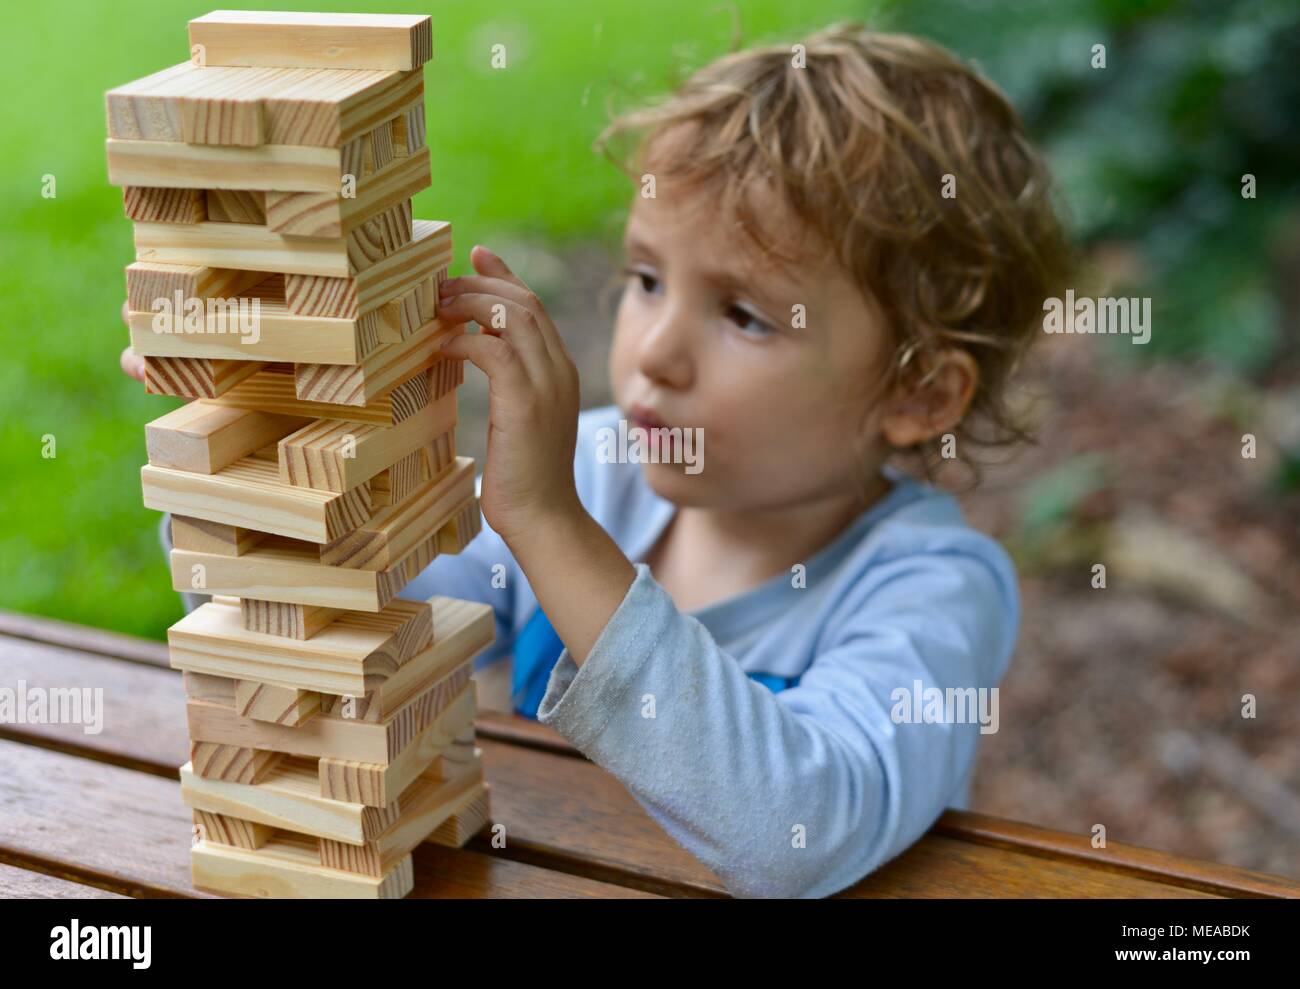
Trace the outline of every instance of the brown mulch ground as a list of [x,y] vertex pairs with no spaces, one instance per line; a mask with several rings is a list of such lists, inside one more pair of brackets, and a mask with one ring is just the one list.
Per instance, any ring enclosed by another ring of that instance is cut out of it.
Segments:
[[[1300,878],[1300,496],[1273,488],[1280,438],[1295,442],[1288,409],[1300,410],[1300,365],[1275,369],[1266,388],[1233,386],[1202,368],[1113,361],[1097,337],[1047,337],[1024,376],[1040,421],[1039,442],[1003,465],[988,467],[979,489],[960,496],[972,523],[1009,543],[1022,573],[1023,620],[1018,652],[1000,693],[1000,732],[983,738],[972,809],[1087,835],[1103,823],[1108,839]],[[498,249],[547,301],[581,371],[584,408],[609,402],[606,361],[612,323],[609,283],[613,262],[598,248],[580,248],[557,256],[524,244],[509,250]],[[1027,533],[1023,525],[1025,500],[1035,481],[1088,452],[1102,463],[1102,481],[1053,525]],[[462,394],[459,452],[481,459],[486,438],[486,386],[471,367]],[[1260,437],[1255,461],[1240,456],[1244,431]],[[1091,587],[1093,564],[1107,564],[1107,588]],[[1255,695],[1257,718],[1242,718],[1244,694]]]

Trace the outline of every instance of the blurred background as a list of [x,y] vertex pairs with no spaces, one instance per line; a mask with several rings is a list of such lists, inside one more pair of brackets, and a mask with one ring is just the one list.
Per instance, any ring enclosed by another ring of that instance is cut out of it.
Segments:
[[[515,0],[495,5],[437,3],[433,60],[425,71],[434,185],[415,199],[416,216],[454,221],[458,275],[474,242],[489,243],[543,296],[582,370],[584,407],[609,402],[605,364],[616,291],[616,249],[632,188],[589,148],[608,111],[654,95],[740,41],[789,41],[841,17],[928,36],[973,61],[1008,93],[1050,158],[1085,266],[1077,294],[1152,297],[1152,341],[1045,334],[1018,393],[1039,424],[1039,442],[987,470],[980,488],[960,494],[971,521],[1005,541],[1021,569],[1024,617],[1018,653],[1001,692],[1001,731],[982,740],[973,809],[1084,834],[1101,822],[1110,839],[1300,877],[1300,243],[1300,6],[1292,2],[1061,0],[1019,3],[896,2],[564,3]],[[6,10],[0,260],[4,360],[0,362],[0,608],[160,639],[182,613],[157,540],[158,514],[142,507],[143,424],[173,407],[117,370],[128,335],[118,318],[132,242],[119,191],[106,183],[103,91],[186,58],[185,21],[212,8],[207,2],[53,2]],[[467,366],[458,449],[481,458],[486,432],[483,376]],[[312,3],[300,9],[427,11],[428,3]],[[507,70],[489,68],[491,45],[507,45]],[[1107,562],[1107,588],[1092,588],[1093,564]],[[1245,694],[1256,698],[1258,718],[1241,717]],[[1105,45],[1105,68],[1092,67],[1097,45]]]

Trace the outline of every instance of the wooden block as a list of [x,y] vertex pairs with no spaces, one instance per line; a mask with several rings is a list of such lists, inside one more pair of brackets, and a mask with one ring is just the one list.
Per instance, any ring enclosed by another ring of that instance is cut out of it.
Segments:
[[238,557],[256,545],[264,538],[265,534],[257,531],[178,515],[171,515],[171,536],[173,549],[233,557]]
[[208,779],[217,779],[237,783],[255,784],[262,781],[274,768],[282,756],[277,752],[252,748],[232,743],[197,742],[191,741],[191,766],[196,774]]
[[302,429],[311,421],[301,417],[259,412],[196,401],[181,406],[147,424],[145,430],[149,464],[161,467],[211,474],[241,458]]
[[345,240],[291,237],[273,232],[259,224],[207,222],[191,224],[136,223],[134,229],[137,260],[173,264],[193,264],[291,274],[291,278],[306,275],[348,278],[354,274]]
[[345,492],[369,480],[404,457],[423,448],[435,437],[455,429],[457,418],[456,394],[449,394],[391,426],[321,420],[308,423],[278,441],[279,473],[282,483],[328,491]]
[[388,569],[398,563],[428,537],[428,533],[444,525],[466,500],[475,497],[474,460],[467,457],[457,457],[451,471],[432,480],[404,502],[383,509],[342,538],[327,542],[321,549],[321,562],[335,566],[374,570]]
[[338,770],[354,781],[363,777],[367,782],[361,796],[352,797],[322,788],[320,795],[383,807],[407,787],[474,717],[474,686],[472,682],[439,710],[427,706],[425,694],[414,699],[389,718],[394,724],[407,721],[408,708],[423,726],[401,749],[395,744],[394,731],[388,723],[374,724],[321,714],[299,727],[288,727],[240,717],[232,706],[196,700],[186,701],[190,734],[202,741],[216,741],[233,745],[240,741],[292,755],[319,758],[322,781],[340,766],[360,767],[353,770]]
[[395,504],[410,496],[417,488],[430,479],[427,447],[423,447],[397,461],[388,468],[375,475],[370,481],[373,510]]
[[200,840],[210,841],[219,844],[252,850],[262,847],[271,836],[275,829],[266,825],[218,813],[194,809],[192,815]]
[[320,711],[321,694],[315,692],[240,679],[236,684],[235,707],[241,717],[292,727],[297,727],[307,722]]
[[[351,278],[344,272],[302,269],[307,262],[301,258],[297,268],[276,268],[286,272],[286,298],[290,311],[305,314],[352,317],[371,311],[417,287],[420,281],[449,266],[452,252],[451,227],[447,221],[413,220],[413,239]],[[162,224],[150,228],[150,235],[157,240],[167,236]],[[324,268],[327,264],[322,260],[312,268]]]
[[206,520],[321,543],[336,539],[371,517],[369,490],[364,484],[344,493],[318,491],[280,483],[274,447],[240,459],[215,473],[208,475],[146,465],[140,469],[145,507]]
[[295,392],[298,399],[352,407],[370,404],[400,383],[429,368],[441,359],[439,352],[447,341],[466,332],[466,323],[448,324],[435,318],[402,342],[378,346],[356,365],[348,366],[301,363],[295,366]]
[[256,148],[218,147],[180,143],[174,139],[156,140],[125,140],[109,138],[106,143],[109,183],[118,186],[167,186],[199,189],[272,190],[331,193],[337,197],[344,172],[342,152],[339,148],[265,144]]
[[[254,133],[253,106],[261,107],[261,145],[303,145],[335,149],[402,111],[423,93],[422,73],[376,70],[350,70],[311,68],[268,68],[251,73],[240,67],[200,66],[188,61],[110,90],[105,96],[110,140],[180,142],[190,137],[250,140]],[[216,151],[247,151],[256,149],[236,146],[212,148]],[[326,191],[299,187],[298,191]]]
[[407,109],[403,116],[407,150],[407,154],[413,154],[426,146],[426,122],[424,105],[422,100],[418,105]]
[[210,66],[307,67],[346,69],[416,70],[431,57],[431,18],[425,15],[291,13],[251,11],[217,11],[189,21],[190,46],[201,45],[203,63]]
[[466,812],[477,797],[482,785],[481,781],[470,778],[444,779],[421,777],[399,799],[403,806],[399,818],[381,834],[358,845],[325,838],[320,841],[320,862],[324,866],[381,878],[393,863],[414,850],[444,823],[456,814]]
[[[330,189],[276,190],[267,192],[267,227],[274,232],[315,237],[339,237],[364,224],[378,214],[400,204],[431,185],[430,157],[427,148],[411,156],[396,159],[378,171],[366,172],[362,166],[362,156],[354,155],[353,144],[345,147],[334,186]],[[341,193],[341,183],[349,175],[354,184],[353,195],[346,196]]]
[[[201,568],[207,592],[234,596],[259,595],[284,601],[338,608],[353,611],[378,612],[394,599],[411,578],[404,561],[396,569],[376,571],[354,570],[325,565],[320,562],[318,547],[302,541],[266,535],[256,547],[237,557],[206,552],[174,549],[171,555],[173,583],[177,590],[195,590],[191,585],[196,566]],[[436,531],[425,542],[429,560],[439,553]]]
[[[391,391],[373,396],[363,405],[349,405],[301,399],[296,395],[294,374],[280,373],[273,370],[253,376],[231,389],[217,399],[222,404],[318,418],[330,418],[392,426],[415,410],[398,401],[398,389],[394,386]],[[408,381],[428,369],[417,366],[399,380]]]
[[343,614],[344,610],[316,606],[240,597],[240,605],[244,628],[249,631],[285,636],[302,640],[308,639],[330,624]]
[[257,190],[206,189],[207,219],[216,222],[225,222],[259,224],[266,223],[265,191]]
[[322,797],[385,807],[409,786],[473,721],[475,702],[474,685],[472,681],[451,704],[434,719],[412,743],[386,763],[351,759],[344,756],[323,755],[318,762]]
[[247,98],[228,92],[217,96],[185,96],[177,99],[182,141],[191,144],[248,147],[264,145],[266,134],[265,109],[261,98]]
[[427,840],[435,844],[448,847],[461,848],[490,822],[490,801],[491,785],[485,782],[474,793],[464,809],[454,814],[432,833]]
[[377,878],[319,866],[318,840],[293,835],[288,832],[277,832],[260,850],[250,851],[204,841],[191,848],[192,878],[195,888],[224,895],[254,898],[339,899],[401,899],[414,888],[413,860],[410,854],[394,864],[385,876]]
[[412,239],[413,225],[410,200],[405,201],[382,211],[350,232],[347,237],[347,250],[350,262],[356,271],[363,271],[379,260],[393,253]]
[[262,369],[264,363],[255,361],[219,360],[205,358],[145,356],[145,393],[194,398],[214,398],[227,392],[241,381]]
[[431,607],[425,602],[393,600],[379,613],[347,612],[306,641],[245,630],[239,603],[218,596],[176,622],[167,631],[172,668],[212,675],[251,680],[331,694],[365,694],[368,678],[389,676],[415,655],[424,650],[432,639]]
[[[384,721],[413,697],[433,684],[457,674],[454,688],[457,692],[472,672],[472,659],[495,640],[495,620],[491,607],[482,603],[435,596],[430,598],[434,635],[430,645],[407,662],[398,670],[375,685],[363,695],[352,697],[348,704],[348,716],[357,720],[372,722]],[[339,714],[345,698],[335,695],[322,695],[322,711],[328,714]]]
[[385,121],[367,135],[368,140],[364,143],[364,153],[368,153],[369,160],[363,159],[363,169],[372,172],[386,167],[393,160],[393,131],[391,121]]
[[[194,773],[188,763],[179,770],[182,798],[188,806],[208,812],[232,815],[278,829],[286,829],[300,834],[359,844],[378,836],[397,819],[401,812],[402,795],[383,808],[328,799],[320,796],[317,760],[285,755],[271,774],[258,784],[241,784],[203,778]],[[438,758],[424,775],[438,774],[442,764]]]
[[179,188],[125,186],[123,190],[124,208],[127,216],[134,221],[177,223],[197,223],[207,219],[207,200],[202,190]]
[[178,291],[183,300],[217,298],[237,296],[266,279],[265,273],[233,269],[214,268],[197,265],[175,265],[145,262],[135,262],[126,268],[128,310],[147,313],[151,321],[153,313],[158,311],[161,299],[173,304]]

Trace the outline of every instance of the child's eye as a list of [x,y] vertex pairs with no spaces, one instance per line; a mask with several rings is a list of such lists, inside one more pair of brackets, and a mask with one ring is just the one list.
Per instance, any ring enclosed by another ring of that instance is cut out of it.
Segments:
[[621,270],[625,277],[634,278],[638,279],[638,288],[647,294],[654,294],[655,291],[659,284],[658,279],[652,274],[642,269],[631,267],[625,267]]
[[[734,304],[727,309],[727,317],[748,334],[759,336],[765,336],[775,331],[766,321],[744,307]],[[745,329],[748,324],[749,329]]]

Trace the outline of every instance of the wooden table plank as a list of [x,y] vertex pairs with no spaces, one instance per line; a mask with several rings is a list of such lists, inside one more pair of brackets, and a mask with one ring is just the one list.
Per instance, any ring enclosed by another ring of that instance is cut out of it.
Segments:
[[0,856],[11,862],[30,861],[64,874],[88,878],[108,888],[132,896],[182,896],[192,894],[188,854],[192,823],[190,813],[180,800],[179,784],[137,771],[10,741],[0,741]]
[[125,899],[122,895],[99,888],[14,866],[0,863],[0,899]]
[[[148,774],[34,746],[0,740],[0,857],[12,863],[30,863],[97,882],[131,896],[207,896],[191,887],[189,848],[192,824],[189,809],[182,803],[179,784]],[[415,853],[416,884],[410,898],[484,898],[496,896],[535,896],[589,898],[640,897],[641,893],[507,859],[503,856],[423,845]]]

